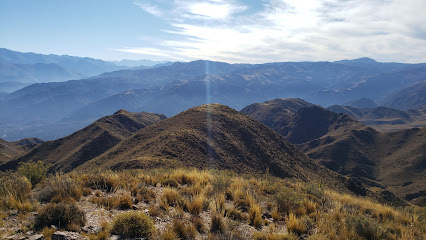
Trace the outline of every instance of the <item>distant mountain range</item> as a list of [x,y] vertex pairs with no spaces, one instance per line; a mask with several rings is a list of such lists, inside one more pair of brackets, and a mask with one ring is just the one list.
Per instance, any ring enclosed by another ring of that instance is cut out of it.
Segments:
[[112,63],[118,66],[124,66],[131,67],[133,68],[142,66],[147,67],[152,67],[156,65],[166,64],[169,62],[165,61],[155,61],[144,59],[142,60],[127,60],[113,61],[109,61]]
[[[326,106],[345,103],[362,98],[367,98],[378,104],[390,104],[387,99],[396,92],[426,79],[426,64],[382,63],[366,58],[351,60],[344,60],[336,62],[293,62],[258,64],[231,64],[208,61],[197,61],[185,63],[178,62],[150,68],[115,71],[80,80],[72,80],[63,82],[41,83],[31,85],[9,94],[0,94],[0,136],[6,139],[13,140],[28,137],[41,137],[46,140],[62,137],[92,122],[100,117],[112,114],[121,108],[136,112],[145,111],[162,113],[170,117],[186,109],[203,104],[213,102],[224,104],[236,109],[240,109],[254,102],[261,102],[276,98],[298,97],[319,105]],[[409,108],[415,108],[422,105],[422,92],[417,94],[410,92],[412,99]],[[27,57],[30,64],[32,57],[42,59],[50,57],[54,59],[61,56],[34,56],[30,54],[17,55],[22,63]],[[41,133],[39,129],[48,129]]]
[[127,68],[129,67],[118,66],[112,63],[97,59],[76,57],[63,55],[47,55],[32,53],[23,53],[3,48],[0,48],[0,91],[9,92],[15,91],[31,84],[45,82],[60,82],[68,80],[85,78],[97,75],[103,73]]

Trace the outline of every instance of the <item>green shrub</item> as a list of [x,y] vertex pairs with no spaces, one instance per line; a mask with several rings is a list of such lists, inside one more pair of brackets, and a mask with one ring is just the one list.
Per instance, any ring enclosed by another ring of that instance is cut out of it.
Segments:
[[288,189],[284,188],[279,191],[275,196],[276,201],[278,209],[279,212],[284,213],[289,213],[290,211],[295,209],[302,204],[302,202],[300,198],[291,191]]
[[45,178],[47,173],[48,167],[41,162],[42,161],[35,162],[29,161],[31,162],[21,162],[19,167],[18,168],[18,173],[23,176],[25,177],[31,182],[32,186],[34,186],[40,182]]
[[113,221],[112,226],[111,233],[125,237],[133,238],[138,237],[151,238],[155,231],[154,223],[152,219],[144,213],[142,212],[129,211],[129,212],[122,213],[116,216]]
[[346,223],[350,229],[354,229],[357,234],[362,237],[368,240],[378,239],[382,239],[383,237],[383,233],[376,222],[369,219],[363,216],[351,216],[346,219]]
[[58,226],[60,228],[64,228],[64,229],[76,231],[84,225],[86,221],[85,214],[78,206],[74,204],[62,203],[48,203],[38,211],[38,215],[36,216],[34,228],[38,229],[42,229],[45,227],[49,227],[52,225]]

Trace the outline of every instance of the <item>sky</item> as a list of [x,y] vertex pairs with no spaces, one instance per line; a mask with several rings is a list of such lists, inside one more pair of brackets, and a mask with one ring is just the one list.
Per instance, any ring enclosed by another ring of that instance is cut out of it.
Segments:
[[413,63],[426,62],[426,0],[205,0],[201,1],[187,0],[41,0],[0,0],[0,47],[17,51],[89,57],[107,60],[135,59],[147,59],[161,61],[190,61],[200,59],[237,63],[255,63],[297,61],[330,61],[368,57],[384,62],[402,62]]

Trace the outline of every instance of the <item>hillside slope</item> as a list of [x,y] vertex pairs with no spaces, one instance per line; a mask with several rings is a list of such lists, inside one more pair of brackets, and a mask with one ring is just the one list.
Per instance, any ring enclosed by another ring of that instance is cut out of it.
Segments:
[[416,127],[422,127],[426,126],[426,108],[413,109],[407,110],[401,110],[382,106],[374,108],[366,109],[362,109],[354,107],[348,106],[333,105],[326,109],[338,113],[344,113],[349,115],[353,117],[362,123],[371,127],[379,131],[384,132],[403,130],[410,129]]
[[378,181],[385,184],[399,196],[420,206],[426,206],[426,127],[420,128],[415,128],[396,132],[380,134],[374,144],[373,149],[371,156],[379,160],[376,172],[376,177]]
[[27,139],[22,139],[18,141],[13,142],[9,142],[2,139],[0,139],[0,165],[9,161],[19,156],[24,154],[36,146],[44,142],[40,139],[36,138],[29,138]]
[[[364,125],[345,114],[331,112],[320,107],[312,106],[303,108],[288,118],[281,121],[281,125],[274,125],[273,129],[280,133],[291,142],[296,144],[306,154],[330,169],[345,175],[361,178],[363,182],[371,186],[391,190],[399,197],[420,205],[425,205],[425,198],[426,188],[425,183],[426,169],[425,165],[426,153],[425,128],[386,133],[380,133],[371,128]],[[267,118],[271,121],[280,114],[270,114]]]
[[116,144],[140,129],[166,118],[164,115],[144,112],[140,113],[131,113],[124,110],[118,110],[115,114],[101,118],[92,124],[66,137],[57,140],[45,142],[31,151],[27,154],[5,164],[0,166],[0,170],[16,168],[20,162],[32,161],[36,161],[40,160],[47,164],[52,165],[51,169],[54,171],[68,172],[87,161],[105,152]]
[[426,108],[426,79],[425,81],[419,82],[413,85],[406,88],[400,90],[392,94],[384,100],[384,105],[394,108],[406,110],[407,109]]
[[281,177],[295,177],[307,180],[322,179],[325,183],[341,185],[341,180],[337,180],[339,176],[311,160],[286,141],[283,137],[264,125],[228,107],[218,104],[209,104],[190,109],[175,116],[143,129],[100,156],[78,167],[79,170],[102,169],[116,169],[167,167],[187,167],[227,169],[241,173],[251,172],[256,173],[265,173],[268,168],[271,174]]

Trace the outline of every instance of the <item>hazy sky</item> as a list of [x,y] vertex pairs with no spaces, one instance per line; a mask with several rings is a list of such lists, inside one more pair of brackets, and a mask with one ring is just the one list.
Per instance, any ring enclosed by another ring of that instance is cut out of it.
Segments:
[[174,60],[188,61],[198,59],[205,59],[232,62],[258,63],[284,61],[330,61],[363,57],[370,57],[380,61],[413,62],[426,62],[426,0],[246,0],[207,0],[203,1],[181,0],[159,0],[155,1],[129,0],[0,0],[0,47],[16,50],[92,57],[108,60],[133,59]]

